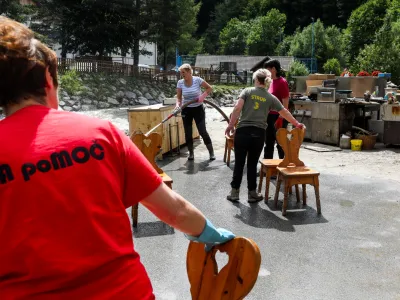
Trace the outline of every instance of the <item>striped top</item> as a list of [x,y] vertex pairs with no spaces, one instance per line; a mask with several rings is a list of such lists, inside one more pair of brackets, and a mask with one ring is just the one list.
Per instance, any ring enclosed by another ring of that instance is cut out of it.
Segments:
[[[184,80],[184,79],[179,80],[177,84],[177,88],[182,90],[182,104],[188,102],[197,98],[201,95],[202,91],[201,90],[201,84],[205,81],[201,78],[197,76],[193,76],[192,79],[192,86],[189,87],[185,85]],[[197,107],[203,104],[201,103],[195,103],[188,106],[189,107]]]

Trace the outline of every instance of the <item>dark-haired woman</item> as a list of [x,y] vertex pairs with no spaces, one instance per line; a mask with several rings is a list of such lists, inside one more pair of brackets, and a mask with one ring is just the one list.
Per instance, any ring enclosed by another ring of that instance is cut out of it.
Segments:
[[[284,108],[289,109],[289,88],[288,84],[286,80],[283,76],[284,74],[279,61],[277,60],[269,60],[264,64],[264,68],[268,70],[271,74],[272,82],[269,88],[269,92],[277,98],[283,104]],[[266,131],[266,135],[264,151],[264,159],[272,159],[274,155],[274,145],[277,145],[278,154],[280,159],[284,159],[284,152],[280,145],[276,141],[276,131],[275,124],[279,118],[282,118],[277,111],[271,110],[268,116],[267,122],[268,126]],[[283,127],[286,127],[288,123],[283,119]]]
[[0,104],[6,116],[0,124],[0,299],[122,299],[151,300],[155,299],[149,277],[133,244],[131,226],[126,209],[140,202],[160,219],[186,234],[186,238],[211,246],[228,241],[235,236],[230,232],[213,226],[198,209],[164,184],[160,176],[129,138],[109,122],[86,116],[58,110],[57,58],[55,53],[34,37],[34,33],[24,25],[0,16]]
[[[266,132],[268,114],[272,109],[276,110],[279,114],[298,128],[302,128],[305,126],[299,123],[281,103],[277,98],[267,91],[267,86],[270,81],[270,72],[265,69],[260,69],[253,74],[254,87],[244,89],[240,95],[231,116],[230,121],[225,133],[226,135],[231,136],[235,134],[234,142],[235,156],[235,162],[232,182],[231,183],[231,192],[226,198],[231,201],[238,201],[244,166],[247,158],[247,172],[248,202],[253,203],[263,200],[263,196],[256,191],[257,183],[257,166],[259,158],[263,148]],[[234,125],[239,118],[235,131]]]

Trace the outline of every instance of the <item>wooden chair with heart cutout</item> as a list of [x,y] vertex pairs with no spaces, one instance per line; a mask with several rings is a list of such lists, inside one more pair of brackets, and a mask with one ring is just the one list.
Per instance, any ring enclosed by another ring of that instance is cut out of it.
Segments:
[[[289,189],[294,185],[302,184],[303,200],[303,205],[307,205],[306,198],[307,198],[306,191],[306,185],[309,184],[314,186],[317,210],[318,214],[320,214],[321,210],[319,190],[319,177],[320,173],[306,166],[299,158],[300,147],[304,139],[305,133],[305,129],[299,129],[297,128],[290,131],[286,129],[282,128],[277,131],[277,140],[284,151],[285,155],[284,160],[277,166],[278,176],[274,202],[276,208],[277,206],[280,188],[282,183],[284,184],[284,197],[282,211],[282,215],[286,215],[286,212],[288,204],[288,197]],[[296,201],[300,202],[299,196]]]
[[[156,156],[160,153],[161,149],[162,141],[162,136],[157,133],[151,133],[147,138],[143,133],[139,132],[135,132],[131,135],[131,139],[133,142],[147,159],[162,178],[165,184],[172,189],[172,185],[173,181],[156,163]],[[133,227],[137,227],[138,221],[138,203],[132,209],[132,213]]]
[[[205,252],[205,244],[194,242],[190,242],[187,254],[187,270],[189,281],[191,285],[191,295],[193,300],[219,300],[224,299],[237,300],[244,299],[250,292],[256,283],[261,263],[261,257],[259,249],[256,243],[249,239],[242,237],[237,237],[232,240],[224,244],[213,247],[209,253]],[[218,251],[225,253],[229,256],[229,262],[218,272],[218,268],[215,256]]]

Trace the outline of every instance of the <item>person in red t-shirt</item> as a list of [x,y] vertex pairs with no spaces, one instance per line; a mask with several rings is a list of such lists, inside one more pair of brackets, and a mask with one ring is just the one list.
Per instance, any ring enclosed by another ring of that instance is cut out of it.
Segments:
[[[271,73],[272,82],[269,88],[269,92],[278,98],[285,108],[288,109],[289,107],[289,88],[288,84],[286,80],[283,76],[283,71],[280,64],[279,60],[269,60],[264,64],[264,68],[268,69]],[[272,159],[274,155],[274,148],[275,142],[277,145],[278,154],[280,159],[284,159],[284,152],[280,145],[276,141],[276,131],[275,124],[280,117],[277,111],[270,111],[267,122],[268,126],[266,131],[266,135],[264,151],[264,159]],[[284,128],[288,124],[286,120],[282,120],[283,126]]]
[[138,254],[134,249],[130,224],[126,209],[140,202],[163,221],[184,233],[189,240],[204,243],[207,251],[214,245],[226,242],[234,238],[234,234],[221,228],[216,229],[202,213],[182,197],[168,188],[150,164],[128,137],[109,122],[74,113],[58,111],[58,101],[57,58],[54,52],[34,38],[33,32],[23,25],[4,17],[0,17],[0,105],[7,116],[0,123],[0,299],[122,299],[147,300],[155,298],[150,280]]

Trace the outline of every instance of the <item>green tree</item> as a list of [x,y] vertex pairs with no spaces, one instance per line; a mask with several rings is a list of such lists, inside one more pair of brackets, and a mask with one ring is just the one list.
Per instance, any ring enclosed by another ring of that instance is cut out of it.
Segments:
[[[319,19],[314,25],[314,37],[315,51],[314,56],[318,62],[318,69],[321,69],[324,63],[330,58],[336,58],[340,61],[344,61],[342,46],[343,48],[343,39],[340,30],[334,26],[331,26],[325,29],[324,25]],[[299,30],[293,37],[290,49],[289,54],[301,58],[307,58],[311,57],[312,51],[312,25],[310,24],[301,31]]]
[[207,53],[212,54],[216,54],[220,48],[219,39],[220,33],[230,20],[234,18],[244,19],[244,11],[248,4],[248,0],[226,0],[216,5],[215,10],[211,17],[211,20],[207,29],[204,35],[204,49]]
[[339,60],[335,58],[331,58],[333,59],[328,59],[324,65],[323,64],[323,69],[326,74],[334,74],[338,76],[340,75],[341,71],[341,66]]
[[281,13],[277,9],[273,9],[268,12],[267,16],[258,17],[250,23],[251,29],[248,36],[247,40],[248,52],[249,55],[268,55],[276,53],[276,49],[278,45],[282,39],[286,21],[286,15]]
[[221,54],[230,55],[244,55],[247,47],[246,41],[250,27],[246,21],[241,21],[236,18],[234,18],[229,21],[227,25],[221,32],[219,39],[221,47],[220,52]]
[[21,5],[19,1],[15,0],[0,0],[0,15],[2,15],[20,22],[25,22],[33,11],[33,7],[30,5]]
[[365,46],[374,42],[376,32],[382,27],[386,13],[389,4],[389,0],[370,0],[365,3],[353,11],[348,21],[348,26],[346,32],[346,51],[351,62]]

